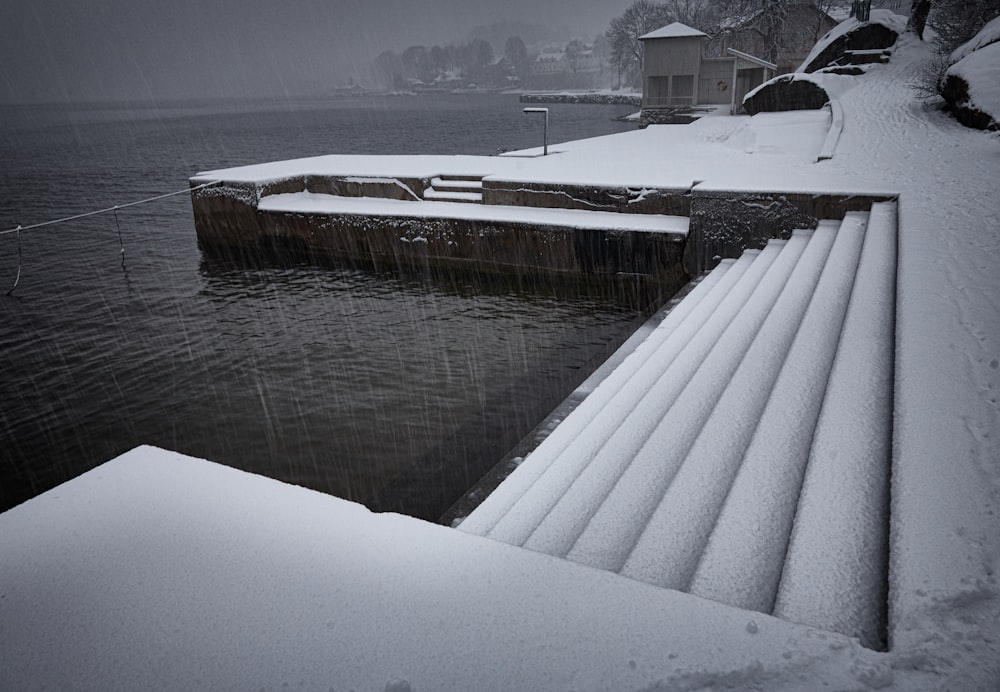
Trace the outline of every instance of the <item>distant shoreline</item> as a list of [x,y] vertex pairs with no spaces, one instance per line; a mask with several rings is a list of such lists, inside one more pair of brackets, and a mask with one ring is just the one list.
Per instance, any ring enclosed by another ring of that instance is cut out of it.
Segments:
[[555,103],[588,104],[627,105],[641,107],[642,98],[641,94],[633,93],[598,92],[555,92],[553,93],[522,93],[519,100],[523,103]]

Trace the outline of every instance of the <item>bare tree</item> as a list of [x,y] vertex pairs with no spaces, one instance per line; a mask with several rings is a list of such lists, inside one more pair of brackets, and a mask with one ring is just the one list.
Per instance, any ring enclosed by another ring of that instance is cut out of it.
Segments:
[[658,2],[651,0],[634,0],[622,15],[613,19],[609,28],[605,35],[610,45],[611,53],[611,61],[617,71],[617,81],[619,88],[624,76],[634,77],[641,72],[642,60],[642,46],[639,37],[656,29],[674,22],[679,22],[704,31],[707,23],[711,23],[713,9],[709,0],[665,0]]
[[667,23],[667,16],[663,6],[649,0],[634,0],[622,15],[613,19],[606,35],[611,47],[611,58],[617,74],[616,88],[620,88],[624,76],[635,73],[642,66],[642,46],[639,37],[654,30]]
[[927,26],[934,31],[934,43],[936,51],[943,54],[950,54],[955,48],[973,38],[987,22],[1000,15],[1000,0],[935,0],[931,6],[927,19]]
[[928,16],[931,6],[931,0],[913,0],[910,17],[908,21],[907,29],[912,30],[922,41]]

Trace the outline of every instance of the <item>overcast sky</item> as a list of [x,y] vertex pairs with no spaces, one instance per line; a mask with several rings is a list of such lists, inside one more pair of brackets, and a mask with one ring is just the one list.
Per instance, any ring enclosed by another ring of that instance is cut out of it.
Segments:
[[318,94],[330,86],[365,72],[372,58],[386,48],[400,52],[409,45],[463,42],[475,26],[515,20],[567,28],[574,35],[593,39],[631,0],[160,0],[0,0],[0,102],[35,102]]

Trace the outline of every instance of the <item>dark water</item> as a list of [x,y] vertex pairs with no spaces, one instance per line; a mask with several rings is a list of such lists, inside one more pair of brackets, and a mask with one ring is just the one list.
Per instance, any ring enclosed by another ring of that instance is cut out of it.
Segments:
[[[526,292],[314,266],[227,266],[204,258],[196,244],[189,199],[184,195],[142,206],[100,216],[22,233],[23,274],[14,296],[0,298],[0,508],[7,509],[141,443],[158,445],[370,504],[433,519],[439,515],[627,336],[640,315],[633,309],[595,298],[558,296],[541,286]],[[156,107],[0,107],[0,231],[184,188],[190,175],[200,170],[327,153],[490,153],[538,145],[538,123],[522,115],[516,96],[470,96],[358,98],[296,103],[195,103]],[[611,118],[629,112],[628,106],[552,106],[550,142],[630,129]],[[0,290],[6,291],[16,275],[18,244],[13,234],[0,236]],[[124,268],[120,263],[118,227],[127,253]]]

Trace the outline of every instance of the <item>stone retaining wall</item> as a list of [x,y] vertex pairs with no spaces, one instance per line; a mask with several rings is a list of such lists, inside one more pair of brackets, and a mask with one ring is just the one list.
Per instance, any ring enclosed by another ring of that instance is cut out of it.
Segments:
[[[816,194],[773,191],[736,191],[593,187],[485,180],[483,193],[486,204],[690,216],[688,236],[634,231],[585,230],[539,224],[459,219],[258,212],[259,198],[269,193],[308,191],[354,196],[409,195],[401,186],[384,182],[309,177],[262,184],[227,183],[192,193],[195,222],[201,247],[211,254],[252,257],[266,252],[305,257],[312,261],[344,263],[378,271],[411,271],[502,276],[534,276],[565,284],[617,281],[624,275],[655,287],[658,294],[667,298],[689,278],[714,267],[720,259],[738,257],[747,248],[762,248],[771,237],[788,237],[795,228],[815,228],[820,219],[842,219],[847,211],[867,211],[873,202],[895,199],[892,194]],[[416,193],[424,181],[416,180],[403,183]]]
[[483,185],[483,203],[487,204],[618,212],[636,214],[658,214],[688,216],[690,211],[690,189],[671,189],[636,187],[601,187],[485,179]]
[[894,194],[871,195],[826,193],[818,194],[783,192],[723,191],[706,191],[695,188],[691,200],[690,224],[685,253],[685,270],[693,276],[712,268],[723,258],[736,258],[747,248],[763,248],[769,238],[788,238],[793,230],[801,228],[815,228],[819,220],[828,219],[841,220],[847,211],[868,211],[873,203],[895,199]]
[[682,266],[684,236],[680,234],[583,229],[537,224],[463,219],[388,217],[270,212],[257,211],[256,204],[232,194],[234,189],[224,187],[203,189],[192,195],[199,244],[206,253],[246,260],[277,255],[380,271],[388,271],[527,277],[562,284],[590,284],[604,282],[616,292],[624,284],[642,284],[642,291],[663,301],[675,292],[688,280]]

